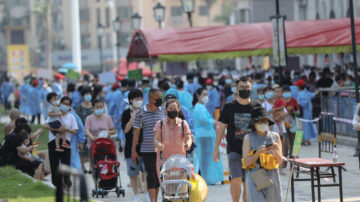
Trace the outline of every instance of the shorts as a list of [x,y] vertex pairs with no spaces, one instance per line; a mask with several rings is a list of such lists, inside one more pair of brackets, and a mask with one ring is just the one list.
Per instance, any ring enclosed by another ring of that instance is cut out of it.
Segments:
[[[51,128],[55,129],[59,129],[62,125],[60,121],[58,120],[50,122],[48,124]],[[55,135],[60,134],[56,131],[50,131]]]
[[146,178],[147,184],[148,189],[156,189],[160,187],[159,176],[158,178],[156,163],[157,158],[157,154],[154,152],[144,152],[146,153],[141,153],[141,155],[143,159],[144,164],[147,176]]
[[245,172],[243,168],[242,167],[242,155],[238,153],[234,152],[230,152],[229,154],[228,152],[228,159],[230,174],[231,178],[236,178],[241,177],[243,180],[244,182],[245,176]]
[[133,162],[131,158],[126,158],[127,172],[128,176],[130,177],[134,176],[138,176],[139,175],[139,171],[144,172],[145,170],[143,160],[140,156],[139,162],[138,164]]

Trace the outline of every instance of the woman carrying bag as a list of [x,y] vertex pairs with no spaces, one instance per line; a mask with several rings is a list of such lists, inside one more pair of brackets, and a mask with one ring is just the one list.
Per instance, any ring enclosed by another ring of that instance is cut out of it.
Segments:
[[245,136],[243,146],[243,166],[246,171],[246,175],[245,175],[247,202],[277,202],[282,201],[282,197],[279,173],[279,166],[282,162],[282,146],[279,134],[269,131],[269,126],[275,124],[264,108],[258,107],[252,113],[252,119],[249,125],[253,132]]

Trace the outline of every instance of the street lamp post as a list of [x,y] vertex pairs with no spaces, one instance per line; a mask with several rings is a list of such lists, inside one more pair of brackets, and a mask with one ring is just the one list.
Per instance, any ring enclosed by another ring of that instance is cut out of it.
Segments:
[[120,48],[121,48],[120,35],[122,28],[122,22],[119,17],[116,17],[116,18],[113,23],[114,30],[116,33],[117,41],[116,45],[117,49],[117,69],[120,68],[121,57]]
[[104,30],[103,26],[99,23],[97,28],[98,42],[98,47],[100,51],[100,66],[101,72],[104,72],[103,59],[102,61],[103,57],[102,42],[102,40],[101,40],[103,36]]
[[[355,86],[355,95],[356,103],[358,103],[358,105],[360,101],[359,90],[359,82],[357,58],[356,41],[354,15],[354,13],[353,0],[349,0],[350,19],[351,25],[352,46],[353,62],[354,68]],[[355,155],[353,156],[359,156],[359,164],[360,162],[360,132],[358,132],[358,141]]]
[[[279,25],[279,21],[278,19],[282,17],[280,14],[279,0],[275,0],[276,6],[276,14],[275,18],[277,19],[277,25],[278,43],[278,53],[279,73],[280,85],[282,84],[283,80],[283,71],[281,61],[280,45],[279,36],[280,36],[279,31],[279,26],[283,26],[283,24]],[[285,61],[286,59],[286,39],[285,32],[284,30],[284,34],[285,52]],[[285,30],[285,26],[283,29]],[[284,19],[285,21],[285,18]]]
[[153,7],[154,15],[155,20],[158,22],[159,28],[160,30],[161,28],[161,24],[164,20],[165,16],[165,8],[161,3],[157,3],[155,7]]
[[141,22],[142,18],[138,13],[134,13],[136,14],[132,15],[131,19],[132,21],[132,27],[135,31],[136,30],[141,28]]
[[188,19],[190,27],[194,26],[193,25],[192,20],[192,14],[194,11],[195,4],[195,0],[181,0],[183,11],[183,12],[187,14]]

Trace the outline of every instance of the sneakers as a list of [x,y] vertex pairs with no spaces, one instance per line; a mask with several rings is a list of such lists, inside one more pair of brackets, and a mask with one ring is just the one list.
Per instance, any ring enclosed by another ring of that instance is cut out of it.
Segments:
[[64,142],[61,146],[68,149],[71,149],[71,146],[69,144],[65,143]]
[[54,150],[58,152],[62,152],[65,151],[61,148],[59,147]]

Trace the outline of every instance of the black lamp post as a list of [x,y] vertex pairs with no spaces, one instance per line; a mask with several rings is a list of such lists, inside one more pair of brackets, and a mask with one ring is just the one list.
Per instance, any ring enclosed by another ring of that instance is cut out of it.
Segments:
[[183,12],[187,14],[188,19],[190,27],[194,26],[193,25],[192,20],[192,14],[194,11],[195,4],[195,0],[181,0],[183,11]]
[[135,31],[136,30],[141,28],[141,22],[142,18],[138,13],[134,13],[136,14],[132,15],[131,19],[132,21],[132,27]]
[[103,59],[102,61],[103,57],[102,42],[102,40],[101,40],[103,36],[104,32],[104,30],[103,26],[99,23],[97,28],[98,42],[98,47],[100,51],[100,66],[101,72],[104,72]]
[[115,32],[116,32],[117,41],[116,45],[117,49],[117,67],[116,69],[120,68],[121,57],[120,50],[121,46],[120,35],[122,28],[122,22],[119,17],[116,17],[116,18],[113,23],[113,27]]
[[161,24],[163,20],[164,22],[165,14],[165,8],[161,3],[157,3],[155,7],[153,7],[154,15],[155,20],[157,21],[159,25],[159,29],[161,29]]

